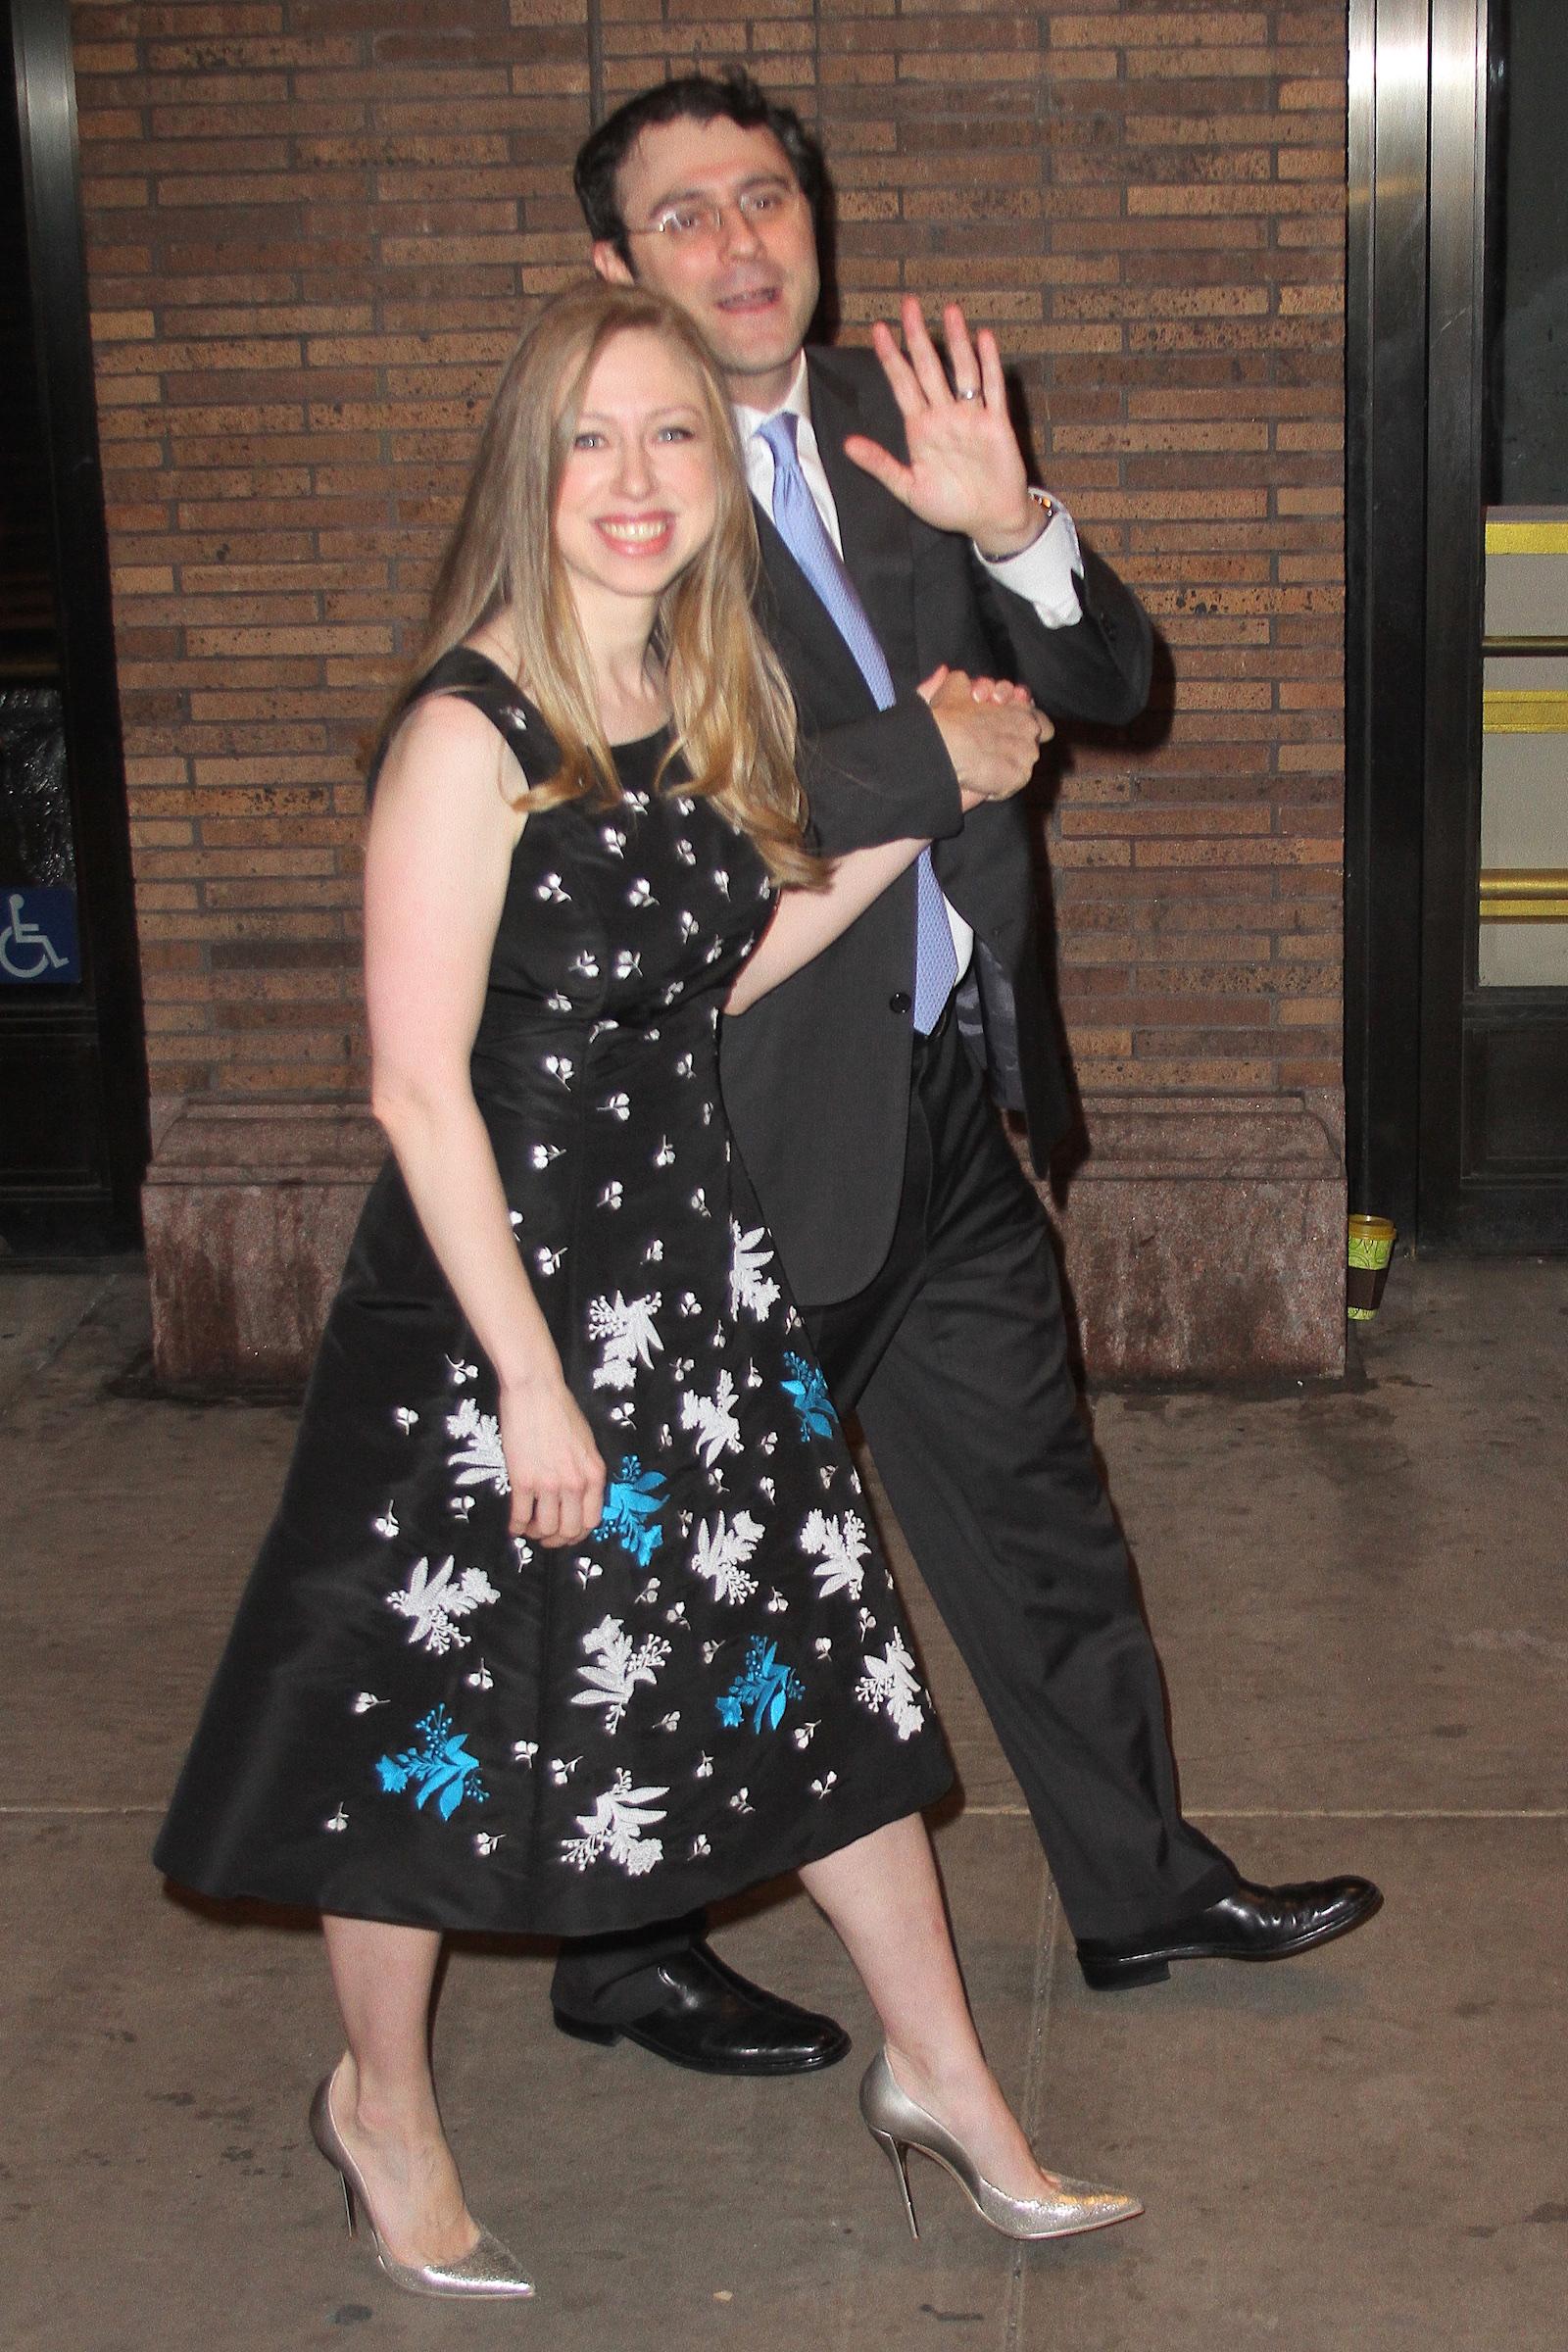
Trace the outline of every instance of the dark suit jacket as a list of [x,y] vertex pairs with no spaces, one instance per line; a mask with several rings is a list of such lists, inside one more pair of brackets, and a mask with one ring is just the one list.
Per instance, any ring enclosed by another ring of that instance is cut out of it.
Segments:
[[[1125,724],[1144,708],[1150,681],[1151,629],[1139,604],[1102,561],[1086,553],[1082,620],[1066,629],[1046,629],[1030,606],[993,581],[964,538],[925,526],[842,455],[845,436],[859,430],[904,455],[902,422],[879,365],[869,350],[808,352],[811,416],[837,508],[847,566],[881,641],[899,697],[880,713],[845,642],[766,515],[758,509],[764,573],[759,609],[795,690],[802,734],[802,770],[820,846],[832,853],[906,835],[933,838],[936,869],[947,897],[974,930],[992,1077],[1002,1099],[1024,1111],[1037,1169],[1068,1121],[1068,1099],[1038,945],[1029,814],[1019,799],[962,815],[957,784],[937,725],[914,687],[939,664],[1022,680],[1049,714]],[[876,1274],[891,1243],[901,1191],[908,1116],[915,888],[911,867],[829,949],[746,1014],[723,1023],[720,1067],[729,1121],[798,1298],[816,1305],[852,1296]]]

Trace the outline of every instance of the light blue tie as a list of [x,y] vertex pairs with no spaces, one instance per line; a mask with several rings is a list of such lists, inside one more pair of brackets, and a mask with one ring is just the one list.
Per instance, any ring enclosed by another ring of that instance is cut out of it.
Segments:
[[[757,428],[773,457],[772,517],[781,537],[822,602],[851,652],[879,709],[889,709],[897,695],[884,654],[855,587],[837,552],[800,465],[797,447],[798,416],[781,411]],[[943,896],[927,849],[916,861],[916,928],[912,1018],[914,1029],[926,1034],[937,1025],[957,975],[957,961]]]

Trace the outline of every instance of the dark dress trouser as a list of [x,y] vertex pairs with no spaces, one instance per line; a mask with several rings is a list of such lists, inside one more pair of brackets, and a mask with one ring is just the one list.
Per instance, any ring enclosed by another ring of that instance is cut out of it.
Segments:
[[[1029,1806],[1069,1922],[1077,1937],[1112,1938],[1164,1925],[1235,1888],[1235,1866],[1180,1815],[1158,1664],[1076,1397],[1050,1229],[950,1014],[932,1039],[916,1041],[904,1188],[893,1247],[878,1277],[851,1300],[801,1311],[838,1408],[858,1413],[896,1518],[976,1686]],[[667,1930],[564,1945],[554,1987],[557,2004],[579,2016],[628,2020],[661,1996],[650,1971],[687,1945],[699,1923],[684,1920]]]

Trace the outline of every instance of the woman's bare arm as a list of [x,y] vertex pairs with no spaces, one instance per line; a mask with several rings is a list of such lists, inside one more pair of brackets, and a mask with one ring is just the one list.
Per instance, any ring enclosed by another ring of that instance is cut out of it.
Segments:
[[578,1542],[602,1513],[604,1467],[585,1421],[565,1388],[560,1358],[522,1263],[489,1137],[472,1093],[468,1066],[521,814],[514,806],[522,781],[491,722],[457,698],[433,698],[416,710],[398,734],[379,779],[369,827],[366,878],[366,975],[373,1109],[390,1143],[429,1244],[500,1385],[502,1439],[513,1488],[512,1527],[546,1543]]

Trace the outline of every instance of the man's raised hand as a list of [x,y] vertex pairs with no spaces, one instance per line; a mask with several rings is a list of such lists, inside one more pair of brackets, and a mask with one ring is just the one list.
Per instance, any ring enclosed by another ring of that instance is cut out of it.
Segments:
[[993,332],[983,328],[972,342],[960,306],[945,305],[943,318],[955,385],[951,387],[915,298],[906,295],[901,307],[906,349],[902,353],[889,327],[879,320],[873,328],[874,347],[905,421],[909,463],[904,465],[866,435],[847,436],[845,454],[928,525],[968,535],[985,555],[1001,559],[1018,552],[1040,534],[1046,520],[1029,497],[1023,458],[1008,414],[1000,352]]

